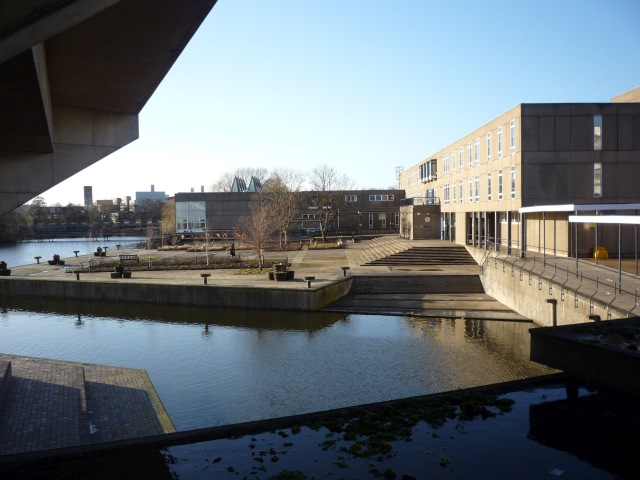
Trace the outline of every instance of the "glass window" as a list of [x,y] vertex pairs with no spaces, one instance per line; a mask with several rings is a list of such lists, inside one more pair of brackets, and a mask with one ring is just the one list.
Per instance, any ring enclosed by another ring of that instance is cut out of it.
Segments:
[[445,204],[449,204],[450,200],[449,196],[450,194],[449,188],[449,184],[445,184],[444,187],[444,202]]
[[463,185],[463,180],[460,180],[459,183],[459,198],[460,198],[459,202],[462,203],[463,203],[464,199],[464,192],[463,188],[464,184]]
[[498,130],[498,157],[501,158],[502,156],[503,148],[502,150],[503,144],[503,138],[502,131],[502,127],[499,127]]
[[602,150],[602,115],[594,115],[594,151],[598,151]]
[[456,203],[456,183],[455,180],[452,184],[452,203]]
[[473,201],[473,177],[468,177],[468,197],[469,203],[472,203]]
[[345,202],[357,202],[357,195],[345,195]]
[[502,200],[503,194],[503,190],[502,185],[503,187],[502,178],[502,169],[498,170],[498,200]]
[[451,168],[452,172],[455,172],[456,170],[456,153],[457,152],[453,151],[451,153]]
[[596,162],[594,165],[594,197],[602,197],[602,182],[603,178],[602,173],[602,163]]
[[475,200],[478,201],[480,200],[480,177],[478,174],[475,178]]
[[373,213],[369,213],[368,216],[368,218],[369,228],[373,228],[373,217],[374,219]]
[[472,142],[469,142],[467,148],[468,154],[467,152],[468,158],[468,167],[471,168],[473,164],[472,151]]
[[448,154],[444,156],[443,164],[444,162],[444,174],[447,175],[449,174],[449,168],[450,170],[449,161],[449,156]]
[[516,149],[516,133],[515,120],[510,121],[510,151],[511,153],[515,153]]
[[480,140],[478,137],[475,141],[474,155],[475,165],[479,165],[480,161]]
[[510,172],[511,178],[511,190],[510,194],[512,199],[514,199],[516,195],[516,168],[514,164],[511,168]]
[[492,196],[492,174],[490,171],[487,175],[487,199],[490,200],[491,200]]
[[459,168],[461,172],[463,170],[464,160],[464,147],[460,147],[459,150]]
[[491,132],[490,132],[488,133],[487,134],[487,160],[488,162],[491,161],[491,138]]

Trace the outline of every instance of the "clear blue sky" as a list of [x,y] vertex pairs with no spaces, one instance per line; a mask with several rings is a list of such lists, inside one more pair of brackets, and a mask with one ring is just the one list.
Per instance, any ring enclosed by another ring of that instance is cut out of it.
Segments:
[[640,0],[542,0],[534,1],[420,0],[342,0],[300,1],[219,0],[214,8],[140,115],[140,139],[43,194],[47,203],[83,203],[83,185],[93,185],[94,200],[123,197],[154,188],[171,194],[209,187],[225,172],[239,167],[294,168],[306,172],[323,162],[352,177],[358,188],[384,188],[395,185],[395,166],[411,166],[520,103],[569,102],[607,102],[616,95],[640,85]]

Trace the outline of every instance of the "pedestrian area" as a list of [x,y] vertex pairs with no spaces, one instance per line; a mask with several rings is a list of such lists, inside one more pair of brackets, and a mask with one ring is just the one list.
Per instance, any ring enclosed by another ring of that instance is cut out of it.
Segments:
[[174,428],[146,372],[141,370],[0,354],[0,456],[58,449],[125,440],[173,432]]

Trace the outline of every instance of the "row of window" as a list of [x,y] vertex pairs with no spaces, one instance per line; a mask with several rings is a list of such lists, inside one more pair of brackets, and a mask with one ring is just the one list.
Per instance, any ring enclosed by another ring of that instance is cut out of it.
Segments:
[[[443,197],[444,204],[459,203],[464,203],[465,193],[465,181],[461,179],[457,185],[455,182],[444,184],[443,189]],[[480,175],[468,177],[466,194],[467,192],[468,203],[479,202],[481,199],[481,184]],[[486,200],[489,201],[493,199],[494,190],[493,179],[493,172],[488,172],[486,179]],[[496,198],[501,201],[504,195],[503,188],[503,172],[501,168],[497,173]],[[514,199],[516,196],[516,166],[510,167],[510,198]]]
[[[382,195],[369,195],[369,201],[394,201],[394,195],[392,194],[386,194]],[[345,195],[345,202],[349,203],[352,202],[357,202],[357,198],[358,196],[354,194],[348,194],[350,195]]]
[[[451,172],[455,172],[457,167],[461,172],[464,168],[465,162],[465,146],[460,146],[457,152],[455,150],[450,153],[445,155],[443,161],[443,172],[446,176]],[[469,141],[466,147],[466,163],[469,168],[479,165],[481,160],[481,155],[480,138],[476,138],[474,142]],[[510,153],[515,153],[516,149],[516,120],[511,120],[509,127],[509,143]],[[488,132],[486,136],[486,158],[489,163],[492,159],[493,151],[493,143],[492,132]],[[497,158],[503,157],[503,128],[502,126],[497,129]]]

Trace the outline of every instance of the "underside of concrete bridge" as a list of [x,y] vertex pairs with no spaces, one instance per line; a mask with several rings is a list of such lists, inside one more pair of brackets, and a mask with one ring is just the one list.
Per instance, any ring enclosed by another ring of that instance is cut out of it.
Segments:
[[0,215],[10,211],[138,138],[138,115],[214,5],[217,0],[3,0],[0,4]]

